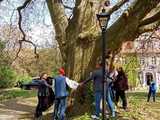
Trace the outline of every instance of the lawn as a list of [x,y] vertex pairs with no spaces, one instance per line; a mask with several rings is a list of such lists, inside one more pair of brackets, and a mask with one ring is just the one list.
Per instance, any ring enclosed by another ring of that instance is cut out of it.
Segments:
[[[127,92],[128,104],[128,111],[123,111],[125,110],[121,109],[121,105],[119,102],[119,107],[115,110],[118,112],[116,120],[159,120],[160,118],[160,99],[159,94],[157,94],[157,98],[155,104],[153,101],[152,103],[152,98],[150,102],[146,102],[147,94],[146,92],[129,92],[128,94]],[[85,115],[77,117],[76,117],[72,120],[91,120],[90,115],[90,113],[86,113]]]
[[19,98],[26,98],[36,96],[36,91],[34,90],[25,90],[18,88],[13,88],[9,89],[0,89],[0,102],[3,101],[10,99]]
[[[153,101],[147,102],[146,103],[147,93],[148,92],[142,91],[135,91],[133,92],[129,92],[127,93],[128,105],[128,111],[123,111],[125,110],[121,109],[121,105],[119,102],[119,106],[116,111],[118,112],[116,120],[159,120],[160,116],[160,94],[157,94],[157,97],[156,102],[151,102]],[[29,90],[29,91],[18,89],[8,89],[10,90],[6,90],[0,91],[0,101],[4,100],[13,99],[8,101],[10,101],[11,102],[15,100],[12,98],[19,98],[18,100],[19,102],[17,103],[21,103],[26,104],[26,107],[24,107],[24,111],[29,110],[30,110],[26,117],[27,118],[30,116],[32,118],[36,103],[35,101],[36,97],[33,97],[32,96],[36,96],[36,92],[35,90],[33,91]],[[78,115],[74,115],[69,118],[66,119],[69,120],[91,120],[90,116],[92,113],[93,112],[88,112],[82,115],[83,114],[79,112],[81,111],[80,108],[77,114]],[[51,120],[52,116],[53,108],[51,108],[51,113],[49,110],[48,112],[46,111],[43,117],[46,120]],[[32,103],[30,99],[30,104],[32,104],[32,106],[33,111],[29,108],[32,107],[27,105],[29,104],[27,102],[29,97],[31,97],[35,100],[33,100],[34,102]],[[88,106],[82,106],[84,112],[90,104],[88,104]],[[15,110],[16,110],[17,105],[16,107],[15,105]],[[21,99],[21,98],[25,98],[26,99]],[[23,111],[22,107],[21,110]],[[24,115],[19,115],[22,116]],[[9,105],[8,107],[10,107]],[[73,112],[74,114],[74,111]]]

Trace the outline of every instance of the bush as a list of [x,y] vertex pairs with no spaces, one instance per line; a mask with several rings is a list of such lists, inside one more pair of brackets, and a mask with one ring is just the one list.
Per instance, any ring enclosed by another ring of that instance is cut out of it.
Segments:
[[22,84],[28,83],[32,81],[32,77],[28,76],[30,75],[25,74],[23,75],[18,75],[16,79],[17,83],[16,86],[18,87]]
[[4,88],[13,87],[16,83],[16,75],[13,69],[10,68],[12,67],[6,66],[0,66],[0,88]]
[[51,75],[54,77],[58,75],[58,68],[54,68],[52,71]]

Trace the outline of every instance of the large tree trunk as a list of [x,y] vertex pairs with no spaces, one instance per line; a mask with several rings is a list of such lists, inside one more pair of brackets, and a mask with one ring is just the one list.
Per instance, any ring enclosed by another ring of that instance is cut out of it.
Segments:
[[[65,68],[68,76],[76,80],[84,79],[86,76],[89,70],[90,66],[93,67],[97,57],[97,47],[101,48],[100,47],[100,42],[101,41],[97,40],[98,32],[99,30],[97,29],[96,16],[95,18],[99,5],[95,4],[89,0],[77,0],[76,5],[76,6],[73,11],[73,18],[67,22],[65,21],[66,17],[61,18],[57,19],[58,14],[62,12],[63,11],[62,6],[62,4],[57,0],[52,0],[52,4],[51,1],[48,1],[48,4],[53,22],[55,25],[55,21],[57,22],[61,22],[61,20],[64,25],[67,25],[67,27],[63,27],[60,25],[56,24],[55,28],[56,32],[56,37],[60,46],[62,56],[65,64]],[[57,6],[61,10],[58,12],[56,11],[58,10]],[[56,14],[55,11],[58,13]]]
[[[48,0],[48,5],[53,23],[55,27],[56,33],[56,38],[59,44],[62,56],[68,76],[76,80],[85,79],[89,72],[94,68],[96,60],[101,54],[101,39],[96,19],[96,14],[100,8],[100,4],[103,0],[100,2],[88,0],[76,0],[75,7],[73,11],[73,17],[68,21],[64,13],[64,8],[60,0]],[[144,25],[148,25],[151,23],[143,24],[145,20],[146,15],[150,13],[152,9],[156,8],[156,6],[159,6],[159,1],[155,0],[135,0],[135,1],[128,10],[124,12],[121,16],[108,30],[108,35],[106,34],[107,41],[106,43],[108,48],[111,48],[112,50],[116,50],[120,48],[121,44],[125,41],[129,40],[133,40],[142,33],[143,29]],[[154,14],[150,15],[152,18],[152,15],[159,14],[160,10],[154,10]],[[156,19],[155,21],[151,21],[152,24],[158,20]],[[155,28],[153,25],[151,29]],[[111,9],[111,11],[115,9]],[[158,25],[156,22],[156,26]],[[124,0],[123,1],[127,2]]]
[[[48,6],[56,33],[56,39],[58,42],[64,63],[65,63],[65,68],[69,77],[78,81],[86,79],[90,71],[92,71],[95,65],[97,59],[101,54],[101,36],[99,27],[96,20],[96,14],[100,9],[100,5],[104,0],[76,0],[75,8],[73,10],[73,17],[68,20],[64,13],[64,7],[62,4],[61,0],[47,0]],[[156,8],[160,6],[160,0],[136,0],[120,17],[107,31],[106,36],[107,40],[106,41],[107,47],[116,52],[120,48],[122,43],[128,40],[133,40],[137,37],[142,33],[146,31],[152,30],[157,27],[160,23],[160,9]],[[118,4],[109,9],[109,12],[112,13],[116,10],[128,0],[121,0]],[[83,93],[82,91],[78,93]]]

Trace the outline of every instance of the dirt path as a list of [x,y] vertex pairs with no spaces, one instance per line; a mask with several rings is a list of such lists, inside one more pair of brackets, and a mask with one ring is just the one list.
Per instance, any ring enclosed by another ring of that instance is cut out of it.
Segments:
[[[33,120],[33,117],[37,101],[37,100],[34,96],[33,98],[17,99],[10,100],[3,102],[0,103],[0,120]],[[51,110],[53,109],[50,109],[50,110],[44,113],[44,117],[47,114],[52,112]],[[44,119],[47,120],[47,119],[48,118]]]
[[34,113],[36,100],[35,98],[28,98],[22,99],[18,98],[20,99],[7,100],[9,101],[1,102],[0,105],[0,120],[21,120],[21,119],[25,120],[29,120],[33,117],[30,115]]

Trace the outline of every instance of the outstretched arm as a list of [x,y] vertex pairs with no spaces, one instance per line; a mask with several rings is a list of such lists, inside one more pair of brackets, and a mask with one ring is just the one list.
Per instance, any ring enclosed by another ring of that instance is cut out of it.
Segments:
[[66,78],[66,83],[68,86],[69,87],[73,89],[77,89],[79,85],[79,83],[75,81],[70,79],[67,77]]
[[46,80],[43,80],[43,82],[47,87],[52,88],[52,86],[48,84]]
[[88,79],[80,83],[80,85],[82,85],[86,84],[92,80],[92,78],[90,76]]

